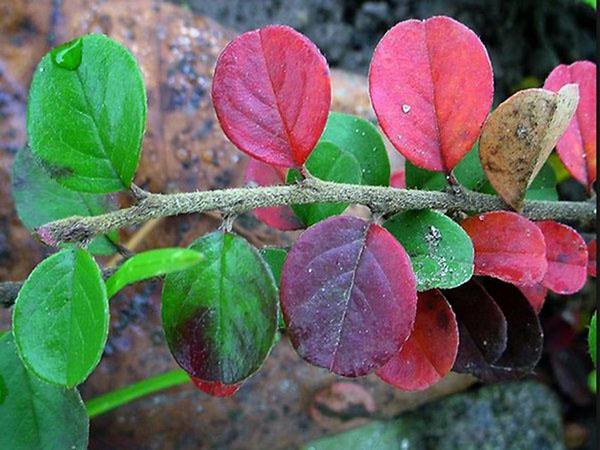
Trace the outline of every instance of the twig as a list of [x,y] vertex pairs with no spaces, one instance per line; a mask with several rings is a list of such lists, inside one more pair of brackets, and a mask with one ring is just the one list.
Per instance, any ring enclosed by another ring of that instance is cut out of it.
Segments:
[[[322,202],[362,204],[382,214],[414,209],[439,209],[451,212],[460,211],[476,213],[510,209],[499,197],[463,190],[460,195],[445,192],[406,190],[387,187],[354,185],[325,182],[312,177],[300,183],[282,186],[231,189],[171,194],[149,194],[134,206],[97,216],[85,217],[76,216],[52,222],[38,228],[37,233],[42,241],[53,246],[67,242],[81,242],[110,231],[141,224],[155,218],[210,211],[220,211],[225,214],[237,214],[261,207]],[[596,204],[592,201],[579,202],[527,201],[521,214],[534,220],[551,219],[559,221],[590,223],[594,221],[596,213]]]

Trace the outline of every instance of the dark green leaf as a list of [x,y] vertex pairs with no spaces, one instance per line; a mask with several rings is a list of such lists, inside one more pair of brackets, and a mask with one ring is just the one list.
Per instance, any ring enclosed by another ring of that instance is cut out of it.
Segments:
[[283,248],[273,247],[265,247],[260,249],[260,253],[263,258],[267,263],[270,268],[276,283],[279,286],[281,275],[281,271],[287,255],[287,250]]
[[191,268],[167,276],[164,283],[162,302],[162,322],[169,347],[179,365],[191,375],[206,381],[214,381],[226,384],[235,384],[245,379],[259,368],[268,354],[273,344],[277,327],[277,289],[271,272],[256,249],[242,238],[233,234],[217,231],[195,241],[190,247],[204,255],[204,260]]
[[[353,154],[343,151],[333,143],[321,140],[311,153],[305,164],[309,172],[314,176],[322,180],[343,183],[360,184],[361,176],[361,168],[359,162]],[[306,226],[310,226],[326,218],[340,214],[347,208],[348,204],[338,203],[316,203],[303,205],[292,205],[293,210]],[[301,173],[294,169],[288,172],[287,180],[288,184],[292,183],[301,179]]]
[[19,354],[27,369],[46,381],[68,387],[73,387],[85,380],[99,362],[107,338],[109,317],[108,304],[104,282],[99,267],[88,253],[81,249],[68,249],[52,255],[37,266],[24,283],[16,300],[13,313],[13,330]]
[[120,290],[127,285],[150,278],[182,270],[200,262],[202,258],[201,254],[193,250],[178,248],[162,248],[143,252],[135,255],[124,262],[113,275],[106,280],[107,297],[110,299]]
[[71,189],[85,192],[104,193],[122,190],[130,186],[139,161],[142,139],[146,118],[146,93],[141,73],[135,60],[128,50],[118,43],[102,35],[87,35],[48,54],[42,59],[34,74],[30,90],[27,115],[28,138],[34,154],[41,159],[51,175],[61,184]]
[[407,189],[414,189],[432,191],[439,191],[444,190],[447,185],[446,179],[444,174],[440,172],[429,171],[418,167],[406,160],[405,163],[405,167],[406,185]]
[[12,334],[8,333],[0,339],[0,449],[15,450],[87,449],[89,424],[85,408],[76,389],[67,389],[44,382],[27,371],[18,357]]
[[558,201],[558,193],[556,188],[557,182],[555,173],[549,163],[545,163],[538,174],[534,179],[526,192],[525,199],[528,200],[537,200]]
[[384,227],[390,231],[402,245],[410,257],[417,281],[417,290],[424,291],[436,288],[452,288],[460,285],[472,278],[474,252],[471,240],[464,230],[455,222],[443,214],[430,210],[410,211],[397,214],[384,223]]
[[590,322],[589,329],[588,340],[589,350],[594,366],[596,366],[597,362],[597,313],[595,312]]
[[366,120],[355,116],[336,112],[331,112],[321,139],[336,144],[342,151],[350,153],[355,157],[361,168],[361,179],[358,184],[369,185],[377,185],[388,186],[390,179],[390,167],[389,158],[382,137],[374,126]]
[[[76,192],[66,188],[52,179],[47,172],[32,153],[27,146],[19,150],[13,164],[12,171],[12,191],[18,215],[28,230],[32,231],[37,227],[53,221],[75,215],[84,216],[98,215],[117,208],[111,196],[106,195],[92,194]],[[118,243],[118,232],[112,232],[108,235],[96,238],[89,244],[89,249],[92,253],[101,254],[111,254],[115,252],[115,246],[111,242]]]
[[497,195],[486,176],[481,165],[479,154],[478,145],[476,144],[470,152],[465,155],[458,165],[454,168],[453,173],[460,184],[470,190],[488,194]]

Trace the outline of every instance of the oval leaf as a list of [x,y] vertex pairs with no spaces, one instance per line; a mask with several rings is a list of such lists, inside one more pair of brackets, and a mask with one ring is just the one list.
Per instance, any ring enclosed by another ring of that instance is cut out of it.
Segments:
[[516,286],[492,279],[483,279],[483,286],[503,312],[507,323],[507,347],[501,357],[490,366],[491,370],[478,375],[484,382],[496,382],[523,377],[533,370],[541,357],[543,346],[543,332],[537,315],[527,300],[520,292]]
[[526,298],[536,313],[539,314],[545,302],[548,290],[542,283],[537,283],[530,286],[517,286],[521,292]]
[[369,85],[371,101],[381,127],[396,149],[415,165],[429,170],[449,172],[471,148],[479,135],[483,123],[492,104],[493,94],[493,77],[491,64],[486,49],[476,35],[467,27],[448,17],[438,16],[423,21],[409,20],[399,23],[386,33],[375,49],[369,72]]
[[[306,162],[306,167],[313,176],[325,181],[353,184],[360,184],[361,178],[361,169],[358,161],[353,154],[343,151],[336,145],[328,141],[320,141]],[[310,226],[326,218],[340,214],[347,208],[348,204],[338,203],[315,203],[311,204],[292,205],[292,209],[305,226]],[[302,176],[298,170],[293,169],[288,172],[287,182],[292,183],[302,179]]]
[[546,244],[546,256],[548,263],[548,267],[541,284],[557,294],[572,294],[579,291],[583,286],[587,279],[588,253],[586,244],[582,237],[571,227],[552,221],[544,221],[535,223],[543,233]]
[[516,213],[504,211],[495,211],[468,218],[460,223],[472,240],[475,252],[475,274],[491,276],[512,283],[520,285],[531,285],[541,282],[547,269],[546,252],[546,247],[543,234],[534,223]]
[[[285,184],[286,169],[279,167],[266,164],[254,159],[250,159],[246,167],[245,176],[245,184],[261,186],[271,186]],[[280,230],[287,231],[295,230],[303,228],[303,225],[289,206],[277,206],[273,207],[258,208],[253,211],[257,219],[269,226]]]
[[178,364],[192,376],[205,381],[226,384],[236,384],[253,374],[261,365],[271,349],[277,328],[277,289],[269,269],[256,250],[242,238],[230,233],[217,231],[195,241],[190,248],[201,253],[204,257],[203,261],[188,269],[168,275],[165,279],[162,298],[162,321],[168,345]]
[[477,376],[488,370],[490,365],[499,359],[506,349],[507,343],[507,324],[506,319],[502,311],[490,295],[474,279],[455,289],[442,291],[444,296],[450,304],[456,316],[459,332],[459,340],[458,353],[452,370],[461,373],[471,373]]
[[507,204],[517,211],[522,209],[526,191],[548,158],[558,139],[565,130],[574,114],[578,103],[578,91],[576,85],[566,85],[557,93],[542,89],[529,89],[518,92],[497,107],[488,118],[484,126],[479,144],[479,153],[483,169],[495,190]]
[[165,248],[146,251],[135,255],[126,260],[106,281],[107,297],[110,298],[127,285],[157,276],[164,275],[188,268],[202,260],[202,255],[194,250],[175,248]]
[[347,376],[362,376],[385,364],[399,349],[410,333],[414,320],[416,308],[416,288],[409,258],[403,248],[384,228],[355,217],[344,216],[331,218],[317,224],[305,231],[288,254],[282,273],[281,306],[292,344],[300,355],[311,364],[327,368],[337,374]]
[[391,360],[376,372],[382,380],[400,389],[411,391],[424,389],[436,383],[450,371],[455,361],[459,342],[457,321],[450,306],[439,290],[433,290],[421,293],[418,297],[416,318],[412,333],[399,352],[394,355]]
[[41,159],[51,175],[61,184],[76,191],[100,193],[119,191],[129,187],[133,179],[139,160],[146,117],[146,93],[141,73],[133,56],[120,44],[102,35],[87,35],[70,44],[69,48],[80,41],[80,60],[78,65],[61,63],[56,51],[42,59],[34,74],[29,94],[27,117],[28,137],[33,153]]
[[240,388],[242,383],[228,385],[217,382],[205,381],[195,377],[191,377],[193,384],[200,390],[214,397],[229,397],[234,395]]
[[[91,194],[73,191],[64,187],[53,179],[27,147],[23,147],[18,152],[15,158],[12,169],[12,191],[18,216],[29,231],[47,223],[72,216],[94,216],[116,209],[116,202],[108,195]],[[118,232],[113,232],[94,239],[88,247],[91,252],[97,254],[111,254],[115,252],[115,244],[118,240]]]
[[596,136],[597,131],[596,88],[596,65],[588,61],[578,61],[570,65],[559,65],[551,72],[544,84],[545,89],[557,92],[566,84],[574,83],[578,85],[580,98],[576,113],[565,132],[556,145],[559,157],[574,178],[587,187],[591,185],[596,179],[596,147],[597,143]]
[[335,112],[330,112],[321,140],[332,142],[341,150],[350,154],[356,159],[360,168],[360,180],[357,184],[388,186],[390,181],[390,166],[389,157],[382,138],[375,126],[366,120],[352,115]]
[[27,368],[44,380],[67,387],[73,387],[84,381],[99,362],[107,339],[109,316],[107,295],[101,272],[97,264],[87,252],[81,249],[64,250],[49,257],[40,263],[29,276],[20,291],[15,303],[13,314],[13,330],[19,354]]
[[83,450],[88,448],[88,433],[89,423],[86,410],[76,389],[68,389],[44,382],[26,370],[18,356],[12,334],[8,333],[0,337],[0,421],[2,428],[0,435],[0,448],[13,450],[22,449],[32,450],[65,449]]
[[595,238],[587,244],[588,248],[588,275],[592,277],[596,277],[597,269],[597,243]]
[[282,269],[287,255],[287,250],[283,248],[273,247],[265,247],[260,249],[260,253],[263,258],[266,262],[270,268],[277,286],[279,286],[280,282]]
[[277,25],[247,32],[234,39],[223,51],[217,60],[212,87],[212,98],[218,119],[225,134],[242,151],[266,163],[289,167],[298,167],[302,165],[316,144],[324,129],[331,102],[331,91],[329,71],[325,58],[310,40],[290,27]]
[[471,278],[473,274],[474,254],[473,245],[470,238],[458,224],[443,214],[430,210],[404,212],[397,214],[385,222],[384,226],[402,245],[410,257],[417,282],[417,291],[425,291],[435,288],[452,288],[464,283]]

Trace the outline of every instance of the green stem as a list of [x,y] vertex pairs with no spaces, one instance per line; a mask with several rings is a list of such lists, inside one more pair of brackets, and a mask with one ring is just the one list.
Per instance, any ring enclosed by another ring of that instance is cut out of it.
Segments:
[[124,387],[93,398],[86,402],[86,406],[89,418],[92,418],[137,399],[150,394],[178,385],[191,381],[189,377],[185,371],[181,369],[176,369],[171,371],[150,377],[140,381]]

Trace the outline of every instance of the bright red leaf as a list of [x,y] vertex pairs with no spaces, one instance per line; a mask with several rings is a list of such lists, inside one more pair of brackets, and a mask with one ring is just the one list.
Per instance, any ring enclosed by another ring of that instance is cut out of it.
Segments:
[[329,70],[325,59],[316,46],[306,37],[287,26],[268,26],[263,28],[247,32],[234,39],[223,51],[217,60],[212,87],[212,99],[221,127],[229,139],[244,152],[267,163],[289,167],[297,167],[302,165],[317,142],[325,126],[331,102],[331,91]]
[[532,307],[537,314],[541,311],[547,295],[548,288],[541,283],[537,283],[529,286],[517,286],[521,292],[529,302]]
[[[266,164],[254,159],[250,159],[246,167],[244,183],[249,184],[253,183],[259,186],[268,186],[285,184],[286,169],[281,167]],[[271,227],[286,231],[295,230],[303,228],[302,224],[289,206],[258,208],[253,211],[257,218],[264,223]]]
[[597,246],[596,239],[595,239],[587,243],[588,251],[588,275],[596,278],[597,268]]
[[411,332],[416,312],[416,283],[408,255],[396,239],[382,227],[359,218],[348,216],[337,216],[318,223],[305,231],[289,252],[283,268],[281,282],[281,306],[292,344],[303,358],[312,364],[326,368],[337,374],[347,376],[361,376],[381,367],[398,351]]
[[597,131],[596,88],[596,65],[588,61],[578,61],[570,65],[559,65],[552,71],[545,81],[544,88],[557,92],[563,86],[570,83],[578,84],[580,98],[575,117],[571,121],[566,131],[557,144],[557,152],[562,162],[574,178],[588,188],[596,179],[596,135]]
[[473,146],[492,104],[493,94],[493,77],[491,64],[486,49],[473,31],[449,17],[439,16],[422,21],[410,20],[401,22],[388,31],[375,49],[369,72],[369,83],[371,100],[381,127],[396,149],[415,165],[430,170],[449,172]]
[[405,189],[406,187],[406,180],[405,171],[403,170],[398,170],[391,175],[390,184],[391,187]]
[[454,363],[457,353],[459,340],[458,333],[458,327],[454,313],[439,289],[418,293],[417,312],[412,333],[399,352],[394,355],[390,361],[377,371],[377,375],[386,382],[402,390],[422,390],[436,383],[450,371]]
[[518,285],[531,285],[542,281],[547,268],[546,253],[546,247],[543,234],[535,224],[517,213],[504,211],[496,211],[466,218],[461,224],[473,242],[475,253],[475,274],[491,276]]
[[217,397],[229,397],[235,394],[240,388],[242,383],[230,385],[223,384],[219,382],[215,382],[202,380],[194,377],[190,377],[194,385],[200,390],[212,396]]
[[580,235],[569,226],[552,221],[536,222],[544,236],[546,244],[546,255],[548,263],[547,271],[543,279],[542,284],[549,289],[559,294],[573,294],[582,288],[587,278],[588,254],[586,243]]

